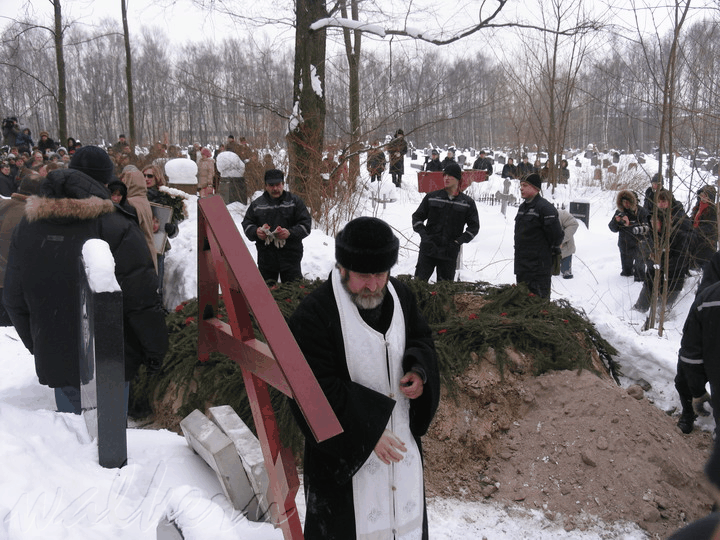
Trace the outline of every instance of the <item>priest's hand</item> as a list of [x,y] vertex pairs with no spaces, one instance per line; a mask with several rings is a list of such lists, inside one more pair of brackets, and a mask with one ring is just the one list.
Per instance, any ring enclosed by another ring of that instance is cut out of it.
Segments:
[[393,433],[389,430],[385,429],[385,430],[375,447],[374,451],[378,457],[383,463],[388,464],[392,462],[398,462],[402,460],[404,456],[400,452],[406,453],[407,449],[404,443]]
[[400,388],[404,395],[410,399],[414,399],[422,395],[424,386],[422,379],[418,373],[411,371],[403,376],[400,380]]

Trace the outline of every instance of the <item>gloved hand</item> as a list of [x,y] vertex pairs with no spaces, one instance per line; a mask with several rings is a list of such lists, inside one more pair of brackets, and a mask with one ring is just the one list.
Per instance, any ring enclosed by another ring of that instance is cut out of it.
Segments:
[[176,236],[178,232],[178,228],[177,225],[171,222],[169,222],[165,224],[164,229],[167,235],[172,238],[172,237]]
[[163,358],[148,358],[145,364],[147,375],[156,375],[162,371]]
[[694,412],[699,416],[709,416],[711,413],[704,408],[704,403],[710,400],[710,395],[706,392],[703,396],[696,398],[692,398],[692,404]]

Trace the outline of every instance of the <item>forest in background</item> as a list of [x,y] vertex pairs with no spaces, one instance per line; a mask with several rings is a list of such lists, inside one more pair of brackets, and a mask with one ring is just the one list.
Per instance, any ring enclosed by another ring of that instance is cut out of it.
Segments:
[[[714,10],[704,19],[685,28],[675,37],[672,31],[648,40],[617,39],[609,27],[579,36],[550,37],[523,31],[518,45],[499,53],[508,44],[501,39],[489,40],[486,52],[450,59],[437,47],[421,44],[410,54],[393,54],[377,48],[363,52],[359,68],[361,140],[384,139],[400,126],[417,147],[448,144],[464,148],[548,148],[547,125],[558,121],[547,108],[552,103],[561,126],[555,129],[558,146],[576,148],[595,143],[599,149],[651,152],[657,144],[663,116],[664,82],[668,51],[677,42],[677,60],[673,68],[673,147],[690,153],[702,146],[712,154],[720,153],[720,93],[716,79],[720,30]],[[293,107],[293,46],[259,45],[248,36],[226,39],[219,45],[195,43],[169,50],[166,36],[149,26],[132,30],[133,87],[137,143],[146,146],[157,140],[182,144],[220,144],[228,133],[246,137],[253,145],[267,148],[284,144]],[[120,21],[107,20],[93,28],[69,24],[63,34],[66,69],[68,134],[87,144],[114,143],[118,134],[127,131],[128,106],[123,33]],[[36,135],[44,129],[57,139],[57,71],[53,33],[33,21],[18,20],[4,28],[0,45],[0,115],[15,116]],[[351,131],[348,110],[348,65],[344,54],[327,55],[325,70],[325,145],[343,147],[349,143]]]

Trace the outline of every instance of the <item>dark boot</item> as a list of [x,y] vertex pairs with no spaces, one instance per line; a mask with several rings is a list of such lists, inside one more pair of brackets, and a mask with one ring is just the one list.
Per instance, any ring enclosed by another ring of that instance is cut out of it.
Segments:
[[680,417],[677,423],[678,428],[680,429],[682,433],[687,434],[692,433],[694,426],[694,422],[697,417],[694,413],[689,413],[683,412]]
[[645,281],[637,301],[633,307],[636,310],[644,313],[650,308],[651,292],[651,287],[647,281]]

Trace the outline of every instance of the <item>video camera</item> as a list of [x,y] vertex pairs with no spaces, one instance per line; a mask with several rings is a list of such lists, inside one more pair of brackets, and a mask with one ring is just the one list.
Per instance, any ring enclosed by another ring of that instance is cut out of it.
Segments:
[[14,127],[17,123],[17,118],[15,117],[8,117],[4,119],[3,118],[2,127],[4,129],[6,129]]

